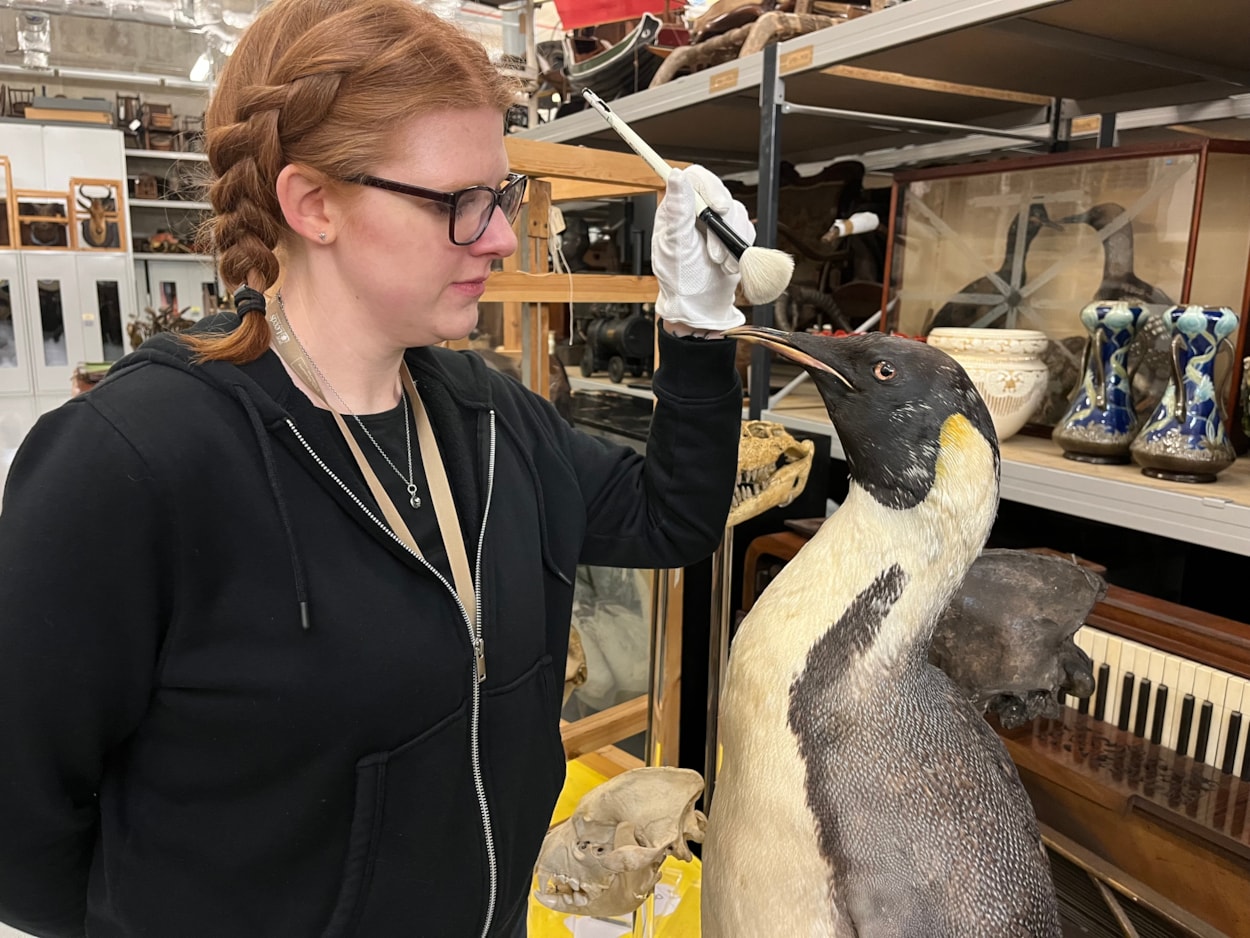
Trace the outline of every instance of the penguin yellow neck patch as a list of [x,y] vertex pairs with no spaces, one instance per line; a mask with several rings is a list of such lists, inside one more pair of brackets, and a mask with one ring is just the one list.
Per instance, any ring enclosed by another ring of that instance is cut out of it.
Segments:
[[939,456],[935,468],[935,475],[940,479],[949,471],[952,461],[972,452],[972,448],[985,443],[980,433],[964,414],[954,413],[943,422],[939,436]]

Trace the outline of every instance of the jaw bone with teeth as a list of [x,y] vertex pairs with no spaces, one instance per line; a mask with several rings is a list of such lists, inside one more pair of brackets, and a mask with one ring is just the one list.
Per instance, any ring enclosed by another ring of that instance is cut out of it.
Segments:
[[756,516],[771,508],[787,505],[802,492],[811,469],[815,448],[812,440],[796,441],[780,424],[759,420],[743,421],[739,449],[737,481],[727,525],[732,526]]
[[693,806],[703,790],[703,778],[694,770],[665,767],[648,767],[629,770],[598,786],[580,800],[572,815],[547,833],[536,865],[537,885],[536,896],[541,904],[556,911],[581,915],[612,916],[627,914],[640,906],[658,882],[663,861],[670,855],[689,862],[693,856],[686,841],[702,842],[707,818]]

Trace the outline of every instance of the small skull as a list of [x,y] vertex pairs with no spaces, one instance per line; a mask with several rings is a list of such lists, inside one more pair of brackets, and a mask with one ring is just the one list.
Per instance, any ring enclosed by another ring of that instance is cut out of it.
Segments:
[[640,906],[658,882],[663,861],[670,855],[682,860],[693,859],[687,840],[702,843],[707,819],[694,806],[704,787],[702,777],[694,770],[665,767],[649,767],[630,770],[598,786],[582,798],[569,818],[547,832],[536,867],[538,902],[558,912],[582,915],[611,916],[627,914]]
[[1040,716],[1058,716],[1058,692],[1086,698],[1095,690],[1091,661],[1072,639],[1097,601],[1107,593],[1103,579],[1067,558],[1019,550],[991,549],[980,554],[936,626],[928,660],[940,668],[983,709],[996,712],[1003,727],[1010,730]]

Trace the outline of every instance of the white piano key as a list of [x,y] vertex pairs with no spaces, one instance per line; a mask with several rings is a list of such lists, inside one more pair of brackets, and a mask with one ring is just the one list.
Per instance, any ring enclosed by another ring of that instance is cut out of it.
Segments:
[[[1121,652],[1121,679],[1129,674],[1133,675],[1133,683],[1128,692],[1128,719],[1124,726],[1127,732],[1131,733],[1134,727],[1138,702],[1138,691],[1140,679],[1144,675],[1148,661],[1148,652],[1142,651],[1141,659],[1142,665],[1138,665],[1140,647],[1136,643],[1125,640]],[[1120,707],[1117,707],[1117,722],[1120,714],[1120,709],[1125,704],[1123,681],[1120,688],[1121,694]]]
[[1247,740],[1250,735],[1250,681],[1238,678],[1242,688],[1242,699],[1240,710],[1242,717],[1242,722],[1238,739],[1233,774],[1239,777],[1245,768],[1245,761]]
[[1177,659],[1178,671],[1174,687],[1170,686],[1169,698],[1172,703],[1165,743],[1168,749],[1177,750],[1182,711],[1185,696],[1193,692],[1195,666],[1193,662],[1183,659]]
[[[1101,632],[1094,632],[1091,637],[1092,638],[1090,655],[1093,662],[1093,676],[1097,682],[1100,667],[1105,661],[1107,638],[1106,634]],[[1095,712],[1097,697],[1097,684],[1096,682],[1095,690],[1090,699],[1089,711],[1092,716]]]
[[1107,635],[1106,662],[1109,666],[1110,672],[1105,713],[1105,722],[1115,725],[1117,719],[1120,696],[1120,683],[1122,678],[1121,655],[1122,657],[1123,640],[1113,635]]
[[1208,699],[1212,702],[1213,710],[1211,731],[1206,756],[1200,761],[1218,767],[1227,730],[1224,705],[1227,689],[1228,675],[1213,669]]
[[[1164,682],[1163,678],[1166,664],[1166,657],[1164,653],[1153,650],[1149,652],[1148,676],[1151,683],[1148,709],[1144,735],[1146,739],[1151,739],[1155,720],[1155,715],[1158,703],[1158,691]],[[1170,703],[1170,688],[1169,690],[1169,705]]]

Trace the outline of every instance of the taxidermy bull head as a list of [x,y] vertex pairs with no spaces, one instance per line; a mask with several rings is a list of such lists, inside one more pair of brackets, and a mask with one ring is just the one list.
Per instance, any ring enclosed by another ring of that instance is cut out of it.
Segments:
[[687,840],[702,843],[707,818],[693,806],[705,787],[701,775],[693,770],[667,767],[649,767],[630,770],[599,785],[582,798],[570,817],[547,833],[536,866],[538,902],[556,911],[580,915],[611,916],[627,914],[637,908],[653,890],[660,877],[660,867],[668,855],[687,861],[693,858]]
[[88,186],[80,186],[78,190],[78,206],[88,214],[87,224],[83,231],[84,238],[91,247],[107,247],[108,231],[106,212],[110,211],[113,197],[112,190],[107,187],[100,187],[104,195],[94,196],[87,193]]
[[788,505],[802,492],[811,469],[815,447],[812,441],[797,441],[779,424],[767,421],[751,420],[742,423],[738,460],[738,475],[727,526],[733,526],[774,507]]
[[997,549],[982,551],[936,626],[928,659],[942,670],[983,709],[996,712],[1003,727],[1010,730],[1039,716],[1059,716],[1058,692],[1086,698],[1094,691],[1092,662],[1071,639],[1095,604],[1107,591],[1103,579],[1067,558],[1028,551]]

